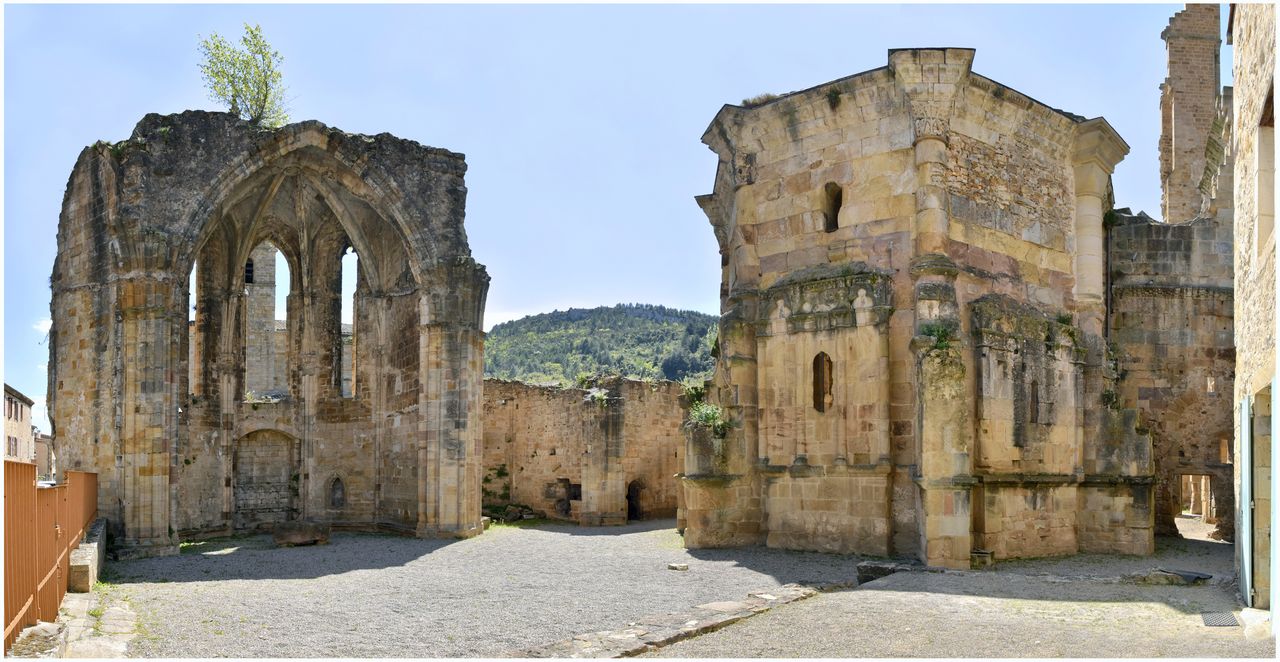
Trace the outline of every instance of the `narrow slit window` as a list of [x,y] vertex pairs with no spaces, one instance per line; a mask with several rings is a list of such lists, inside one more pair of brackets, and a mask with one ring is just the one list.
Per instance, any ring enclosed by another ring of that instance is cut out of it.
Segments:
[[842,207],[843,199],[843,195],[842,188],[837,184],[833,182],[826,184],[824,188],[824,207],[823,211],[824,217],[824,230],[828,233],[834,232],[839,228],[838,221],[839,213]]
[[832,373],[832,362],[829,356],[821,351],[813,360],[813,407],[819,412],[826,412],[833,402],[832,393],[833,378]]
[[1030,385],[1028,411],[1028,419],[1031,424],[1039,424],[1039,387],[1038,382],[1033,380]]
[[244,281],[246,285],[254,283],[254,263],[253,259],[247,259],[244,270]]

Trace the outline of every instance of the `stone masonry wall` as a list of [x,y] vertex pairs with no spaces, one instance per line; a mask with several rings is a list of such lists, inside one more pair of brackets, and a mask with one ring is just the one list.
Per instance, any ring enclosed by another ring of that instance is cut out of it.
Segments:
[[[1110,462],[1107,476],[1085,476],[1083,460],[1102,432],[1103,212],[1111,170],[1128,149],[1101,117],[1090,121],[1046,106],[969,70],[975,53],[967,49],[902,49],[890,51],[888,66],[775,98],[721,109],[702,139],[720,157],[713,193],[697,198],[716,232],[723,267],[720,357],[709,395],[735,423],[722,441],[689,438],[686,543],[693,547],[750,544],[881,554],[915,554],[931,564],[968,567],[974,519],[1010,520],[1008,529],[993,521],[981,534],[1004,554],[1031,555],[1073,552],[1079,541],[1065,533],[1044,541],[1012,540],[1024,529],[1072,530],[1081,498],[1074,487],[1052,488],[1059,510],[1020,507],[1033,479],[1069,486],[1092,479],[1128,484],[1149,481],[1143,462]],[[980,396],[974,306],[993,294],[1064,327],[1063,333],[1027,339],[1036,348],[1070,335],[1070,345],[1025,374],[1018,366],[975,422],[972,409]],[[1119,434],[1107,455],[1137,458],[1149,455],[1143,435]],[[975,500],[976,489],[990,479],[984,498]],[[1037,397],[1038,414],[1023,419]],[[1024,448],[1026,429],[1035,440]],[[975,439],[975,424],[987,429]]]
[[678,473],[683,466],[684,443],[681,428],[687,412],[682,400],[683,388],[679,383],[607,380],[594,390],[537,386],[516,382],[491,379],[485,381],[483,498],[485,507],[499,509],[509,504],[524,505],[547,517],[589,523],[624,523],[629,515],[643,519],[676,516]]
[[[128,140],[85,147],[70,177],[58,229],[59,251],[52,277],[49,405],[59,457],[67,468],[99,472],[99,507],[124,555],[176,554],[178,541],[295,519],[314,519],[357,528],[389,528],[421,535],[470,536],[480,533],[481,318],[489,278],[470,256],[462,224],[465,194],[463,156],[388,135],[357,136],[312,121],[266,130],[226,113],[191,112],[143,117]],[[346,361],[341,322],[341,257],[352,249],[362,256],[356,307],[361,334],[356,357]],[[255,266],[255,283],[245,283],[245,266],[257,246],[270,246],[289,264],[288,323],[281,336],[275,329],[271,258]],[[242,397],[258,377],[288,394],[275,403]],[[344,366],[350,364],[358,393],[344,398]],[[186,279],[195,273],[193,302]],[[287,464],[276,450],[291,447]]]
[[[1234,59],[1232,144],[1235,188],[1235,268],[1236,367],[1235,400],[1237,407],[1248,398],[1254,399],[1254,412],[1237,412],[1236,421],[1251,416],[1255,433],[1261,429],[1269,432],[1271,391],[1269,385],[1276,373],[1275,356],[1276,272],[1275,237],[1260,230],[1259,217],[1269,210],[1261,208],[1260,187],[1267,182],[1259,171],[1265,133],[1272,133],[1271,152],[1274,156],[1274,96],[1276,29],[1275,6],[1265,4],[1235,4],[1231,30]],[[1241,485],[1242,471],[1237,464],[1234,478],[1238,490],[1252,491],[1254,506],[1252,549],[1241,550],[1253,556],[1255,595],[1243,597],[1250,606],[1265,608],[1269,605],[1272,505],[1269,500],[1272,491],[1271,472],[1276,447],[1267,436],[1258,435],[1250,441],[1237,426],[1233,455],[1243,459],[1242,446],[1254,442],[1251,485]]]
[[1162,85],[1161,170],[1165,223],[1121,209],[1111,213],[1107,239],[1110,335],[1119,373],[1115,397],[1124,406],[1138,409],[1144,427],[1151,431],[1155,469],[1155,532],[1160,535],[1179,535],[1174,520],[1181,512],[1179,488],[1185,474],[1209,475],[1218,509],[1215,537],[1234,539],[1232,458],[1221,453],[1232,435],[1235,362],[1233,275],[1232,164],[1230,150],[1223,147],[1229,136],[1231,91],[1218,89],[1219,6],[1190,4],[1171,19],[1163,34],[1168,54],[1168,76]]
[[1168,77],[1161,85],[1161,112],[1160,171],[1162,186],[1162,216],[1166,223],[1182,222],[1200,216],[1202,199],[1198,187],[1205,165],[1205,143],[1216,114],[1216,98],[1219,92],[1220,7],[1216,4],[1189,4],[1173,16],[1161,36],[1166,43]]

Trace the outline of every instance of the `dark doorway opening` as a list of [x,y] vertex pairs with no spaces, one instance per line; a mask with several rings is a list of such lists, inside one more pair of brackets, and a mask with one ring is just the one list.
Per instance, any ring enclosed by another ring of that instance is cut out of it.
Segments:
[[640,494],[644,489],[644,485],[643,480],[635,480],[628,484],[626,497],[627,503],[627,518],[629,521],[642,519],[643,513],[640,504]]

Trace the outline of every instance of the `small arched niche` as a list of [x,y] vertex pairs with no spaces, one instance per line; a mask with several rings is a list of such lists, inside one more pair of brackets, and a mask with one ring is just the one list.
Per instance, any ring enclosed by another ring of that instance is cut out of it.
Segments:
[[335,510],[340,510],[346,507],[346,494],[345,485],[340,477],[334,476],[329,482],[327,490],[327,500],[329,508]]

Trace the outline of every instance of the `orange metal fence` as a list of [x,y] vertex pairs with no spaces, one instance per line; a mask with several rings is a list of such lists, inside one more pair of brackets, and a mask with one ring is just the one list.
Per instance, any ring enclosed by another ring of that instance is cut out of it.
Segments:
[[78,545],[97,513],[97,477],[94,473],[67,471],[62,485],[37,488],[35,464],[5,460],[4,465],[4,611],[5,619],[4,646],[6,651],[23,628],[40,621],[54,621],[67,588],[70,552]]

